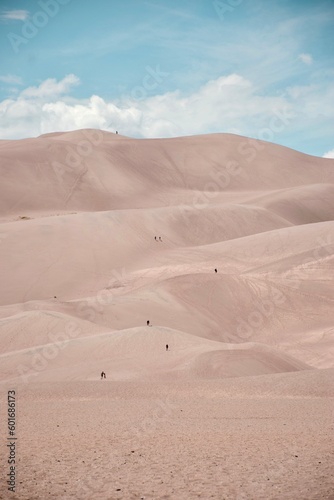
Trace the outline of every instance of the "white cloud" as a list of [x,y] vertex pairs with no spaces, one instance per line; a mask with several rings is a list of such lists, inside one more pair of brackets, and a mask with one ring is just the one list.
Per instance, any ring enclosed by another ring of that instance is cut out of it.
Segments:
[[69,75],[60,81],[49,79],[43,82],[37,87],[30,87],[22,91],[17,98],[8,99],[0,103],[0,115],[3,126],[0,130],[0,138],[25,137],[58,130],[68,130],[89,127],[116,129],[127,136],[154,137],[195,134],[210,131],[216,132],[233,128],[240,128],[240,121],[252,120],[259,125],[266,122],[265,117],[271,117],[273,107],[282,105],[281,99],[276,97],[269,98],[257,96],[250,82],[239,75],[231,74],[208,82],[190,95],[182,95],[180,91],[170,92],[152,97],[142,87],[141,99],[124,98],[117,102],[108,102],[98,96],[92,96],[88,99],[74,100],[67,95],[73,86],[79,84],[79,79],[74,75]]
[[[303,137],[315,137],[323,131],[320,125],[327,122],[331,123],[334,118],[334,110],[325,103],[334,102],[334,91],[314,85],[289,89],[285,95],[263,95],[256,85],[251,81],[238,74],[225,75],[208,82],[189,94],[183,94],[180,90],[152,96],[150,90],[146,91],[144,82],[139,94],[141,98],[135,99],[134,94],[114,101],[106,100],[99,96],[94,95],[86,99],[76,99],[70,96],[71,89],[80,82],[76,75],[70,74],[61,80],[47,79],[38,86],[25,89],[16,96],[0,102],[0,139],[13,139],[36,136],[44,133],[85,128],[99,128],[113,131],[118,130],[121,134],[133,137],[165,137],[220,132],[238,131],[239,134],[277,142],[284,136],[289,137],[299,131]],[[152,87],[152,78],[148,82]],[[155,92],[159,91],[159,83]]]
[[9,11],[2,11],[4,12],[0,14],[0,19],[3,20],[17,20],[24,21],[28,19],[29,17],[29,11],[25,10],[11,10]]
[[313,63],[313,59],[311,55],[306,53],[302,53],[297,57],[304,63],[308,65],[311,65]]
[[59,95],[68,93],[72,87],[79,84],[80,82],[79,78],[72,74],[70,74],[63,79],[57,82],[57,80],[52,78],[48,79],[43,82],[37,87],[29,87],[22,92],[21,95],[22,97],[37,98],[44,98],[46,97],[51,98]]
[[0,75],[0,81],[9,84],[22,85],[22,79],[19,77],[15,75],[8,74],[6,75]]
[[334,160],[334,149],[333,149],[329,151],[322,156],[325,158],[333,158]]

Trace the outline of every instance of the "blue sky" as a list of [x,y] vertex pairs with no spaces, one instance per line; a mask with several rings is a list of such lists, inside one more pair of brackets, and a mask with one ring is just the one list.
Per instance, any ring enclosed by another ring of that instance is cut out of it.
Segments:
[[114,131],[133,137],[164,137],[221,132],[230,132],[271,141],[314,155],[334,157],[334,0],[125,0],[121,1],[109,0],[0,0],[0,139],[11,139],[34,136],[53,131],[91,127]]

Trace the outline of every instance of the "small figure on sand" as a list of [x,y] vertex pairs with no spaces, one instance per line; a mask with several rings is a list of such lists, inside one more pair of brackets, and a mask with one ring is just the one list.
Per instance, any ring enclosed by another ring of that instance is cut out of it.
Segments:
[[214,272],[215,271],[216,274],[218,272],[216,268],[215,268]]
[[106,375],[104,371],[102,371],[101,374],[101,381],[103,378],[106,379]]
[[159,236],[159,241],[163,242],[162,241],[161,236]]
[[150,322],[151,321],[147,320],[147,326],[150,326]]
[[155,241],[157,241],[157,237],[155,235]]
[[168,351],[169,347],[168,343],[167,345],[166,343],[166,351]]

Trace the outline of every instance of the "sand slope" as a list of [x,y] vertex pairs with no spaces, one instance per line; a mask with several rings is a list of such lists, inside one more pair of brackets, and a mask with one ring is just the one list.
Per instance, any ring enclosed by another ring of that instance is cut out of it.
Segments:
[[[220,135],[154,140],[136,140],[100,131],[87,130],[54,134],[18,141],[3,141],[0,149],[1,189],[0,259],[3,264],[0,297],[0,334],[2,355],[7,354],[5,374],[16,377],[8,365],[28,364],[34,350],[49,344],[53,332],[61,333],[68,345],[39,375],[50,370],[56,379],[70,377],[89,380],[105,358],[104,353],[117,362],[117,370],[109,369],[117,380],[134,376],[143,360],[133,360],[135,367],[116,348],[116,333],[136,350],[155,332],[154,343],[146,346],[144,372],[159,375],[165,359],[164,348],[173,330],[200,343],[200,351],[194,354],[190,342],[185,359],[172,352],[174,366],[165,370],[178,376],[215,377],[254,375],[314,367],[327,368],[334,366],[333,250],[334,246],[334,161],[312,157],[275,145],[232,135]],[[252,343],[271,348],[270,354],[239,346]],[[71,352],[75,359],[75,371],[67,365],[65,352]],[[89,369],[86,360],[90,349],[96,354]],[[153,331],[144,327],[148,318],[154,326]],[[207,340],[216,342],[215,349],[207,344]],[[162,242],[155,241],[153,236],[162,236]]]

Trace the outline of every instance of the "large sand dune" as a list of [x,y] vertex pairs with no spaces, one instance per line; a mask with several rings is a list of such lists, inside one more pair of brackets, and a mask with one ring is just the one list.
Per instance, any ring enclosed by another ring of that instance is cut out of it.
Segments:
[[[81,336],[98,334],[101,330],[113,332],[143,326],[149,318],[154,325],[225,343],[236,344],[252,341],[277,348],[301,362],[319,368],[331,367],[334,363],[333,253],[334,245],[334,161],[301,154],[283,147],[231,135],[218,135],[160,140],[136,140],[100,131],[87,130],[66,133],[50,134],[34,139],[3,142],[0,149],[2,182],[0,196],[2,211],[0,258],[3,263],[0,313],[6,330],[6,316],[19,315],[16,324],[20,332],[35,330],[25,337],[24,348],[34,347],[37,338],[47,337],[44,323],[25,313],[38,310],[45,315],[51,312],[68,315],[62,328],[71,320],[91,322],[89,332],[85,327]],[[13,326],[9,345],[14,352],[18,336]],[[162,242],[155,241],[154,236],[162,236]],[[17,350],[23,347],[18,339]],[[162,351],[165,343],[161,338]]]
[[[200,398],[209,396],[212,414],[220,417],[214,402],[216,396],[227,402],[236,397],[240,399],[240,411],[247,413],[246,397],[295,399],[297,419],[305,412],[298,404],[299,398],[321,399],[328,413],[322,424],[329,430],[334,361],[334,160],[311,157],[281,146],[225,134],[169,139],[137,140],[101,131],[88,130],[58,133],[17,141],[0,141],[0,252],[1,272],[0,306],[0,385],[19,387],[27,408],[36,396],[46,412],[49,399],[56,402],[55,415],[62,416],[62,403],[73,399],[79,412],[82,399],[99,405],[114,390],[117,400],[125,398],[117,412],[118,425],[122,428],[121,411],[141,412],[149,400],[160,392],[172,394],[173,404],[184,394],[184,408],[204,415],[205,404],[199,409]],[[282,470],[277,481],[281,488],[282,497],[256,479],[262,488],[237,486],[231,467],[232,481],[228,489],[208,489],[213,498],[296,498],[298,489],[284,490],[288,469]],[[152,491],[133,487],[111,498],[144,498],[198,498],[195,487],[189,496],[180,484],[177,497],[162,487]],[[324,481],[322,491],[318,474],[299,498],[330,498],[334,490]],[[68,494],[71,498],[105,498],[112,491],[105,487]],[[308,455],[305,464],[306,478],[313,466]],[[138,390],[144,407],[131,401]],[[194,427],[195,436],[202,442],[205,425],[201,431]],[[88,421],[92,416],[92,408],[82,410]],[[100,370],[107,372],[107,381],[99,381]],[[31,484],[25,499],[37,492]],[[171,467],[184,467],[184,459],[174,463]],[[54,489],[52,494],[66,498],[65,493]],[[29,437],[29,420],[22,424]],[[256,462],[255,454],[249,453],[250,464]],[[160,446],[168,448],[169,443],[161,438]],[[141,425],[136,421],[130,418],[130,426]],[[312,426],[311,433],[316,442],[316,430]],[[263,412],[270,413],[270,402]],[[233,458],[234,469],[239,458]]]

